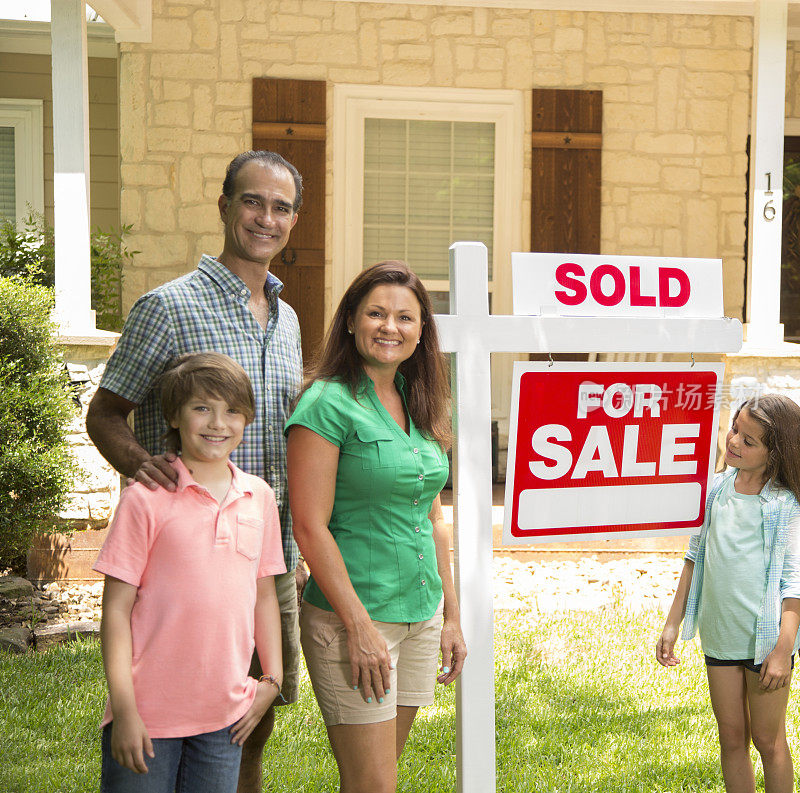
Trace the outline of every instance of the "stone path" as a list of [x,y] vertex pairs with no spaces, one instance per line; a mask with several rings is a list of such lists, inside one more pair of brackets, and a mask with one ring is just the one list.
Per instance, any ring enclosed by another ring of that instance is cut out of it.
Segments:
[[[523,562],[497,556],[494,560],[494,604],[496,610],[528,610],[539,611],[599,609],[618,602],[631,609],[668,608],[674,593],[683,561],[674,557],[657,557],[626,559],[603,562],[590,558],[569,561]],[[0,646],[23,652],[27,643],[41,648],[79,633],[97,634],[101,611],[102,582],[82,584],[51,583],[37,589],[25,581],[3,589],[3,581],[10,582],[9,578],[0,578]]]

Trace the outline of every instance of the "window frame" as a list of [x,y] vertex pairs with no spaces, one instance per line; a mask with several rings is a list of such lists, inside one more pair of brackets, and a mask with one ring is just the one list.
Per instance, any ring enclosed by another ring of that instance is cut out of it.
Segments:
[[[478,121],[494,123],[495,128],[494,225],[492,303],[494,313],[509,313],[511,306],[510,253],[522,249],[524,98],[522,90],[455,89],[368,85],[335,85],[334,90],[333,156],[333,243],[332,304],[336,305],[351,281],[363,268],[364,182],[364,118],[376,118],[445,121]],[[425,280],[428,289],[440,291],[450,288],[446,280]]]
[[21,223],[28,216],[29,208],[38,213],[44,213],[44,163],[43,140],[43,99],[18,99],[0,98],[0,126],[15,128],[15,179],[16,223]]

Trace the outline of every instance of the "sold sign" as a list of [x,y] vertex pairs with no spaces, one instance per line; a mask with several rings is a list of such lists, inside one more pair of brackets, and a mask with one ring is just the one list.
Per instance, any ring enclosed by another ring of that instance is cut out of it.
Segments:
[[516,363],[514,375],[506,489],[504,543],[516,543],[693,533],[702,525],[708,483],[713,474],[722,365],[616,364],[578,364]]
[[537,253],[513,253],[512,258],[514,313],[540,315],[655,317],[677,316],[694,317],[722,317],[723,312],[721,259],[672,259],[649,257]]

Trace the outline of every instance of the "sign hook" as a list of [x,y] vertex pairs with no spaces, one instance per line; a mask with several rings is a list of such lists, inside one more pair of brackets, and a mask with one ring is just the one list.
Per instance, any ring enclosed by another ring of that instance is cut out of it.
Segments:
[[548,367],[552,367],[554,364],[554,360],[552,356],[552,353],[548,351],[548,358],[549,360]]
[[694,368],[696,362],[694,356],[693,352],[690,353],[691,357],[691,368]]

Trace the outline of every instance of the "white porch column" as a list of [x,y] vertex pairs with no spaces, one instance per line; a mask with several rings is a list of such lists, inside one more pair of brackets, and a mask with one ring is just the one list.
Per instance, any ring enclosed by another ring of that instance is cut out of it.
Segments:
[[85,0],[51,0],[54,173],[55,267],[56,317],[63,335],[93,330],[95,326],[91,305],[89,204],[89,137],[87,37]]
[[746,336],[748,345],[773,349],[783,342],[783,327],[780,323],[780,286],[783,156],[786,76],[787,0],[757,0],[754,18],[754,57],[751,120],[748,251],[747,316]]

